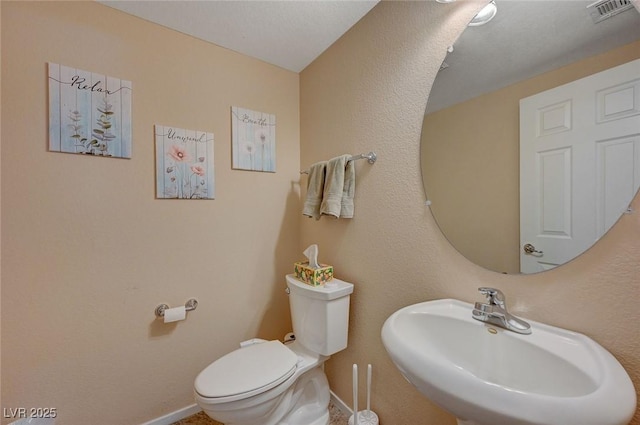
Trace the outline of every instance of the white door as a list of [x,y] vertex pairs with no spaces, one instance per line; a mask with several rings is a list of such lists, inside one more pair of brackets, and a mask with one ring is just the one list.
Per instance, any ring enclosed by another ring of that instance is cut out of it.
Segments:
[[640,184],[640,59],[520,100],[520,247],[521,273],[531,273],[549,269],[572,259],[587,249],[610,228],[627,208]]

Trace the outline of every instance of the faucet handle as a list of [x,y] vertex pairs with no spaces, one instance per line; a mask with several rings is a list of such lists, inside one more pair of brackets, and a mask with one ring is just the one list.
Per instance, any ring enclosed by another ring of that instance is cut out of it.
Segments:
[[481,287],[477,290],[487,297],[490,305],[497,305],[505,308],[505,298],[503,293],[498,289],[487,287]]

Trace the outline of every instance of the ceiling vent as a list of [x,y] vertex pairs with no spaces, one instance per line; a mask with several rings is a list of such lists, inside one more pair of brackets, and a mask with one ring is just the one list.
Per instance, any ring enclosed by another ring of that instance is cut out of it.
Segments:
[[633,5],[630,0],[602,0],[591,4],[587,7],[595,24],[633,7]]

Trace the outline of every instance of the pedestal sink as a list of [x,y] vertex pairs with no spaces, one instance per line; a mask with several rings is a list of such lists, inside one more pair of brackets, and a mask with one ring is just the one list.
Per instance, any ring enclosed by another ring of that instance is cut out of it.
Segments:
[[457,417],[459,424],[470,425],[626,425],[634,415],[636,404],[636,394],[631,380],[619,362],[607,351],[593,340],[581,334],[529,320],[533,332],[529,335],[523,335],[472,319],[473,305],[456,300],[445,299],[416,304],[398,310],[387,319],[382,329],[382,341],[393,362],[409,382],[428,398]]

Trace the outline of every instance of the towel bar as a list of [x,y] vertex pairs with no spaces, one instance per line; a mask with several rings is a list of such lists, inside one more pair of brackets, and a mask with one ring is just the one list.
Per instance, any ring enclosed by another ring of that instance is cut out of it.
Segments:
[[[375,152],[372,151],[365,154],[361,154],[352,156],[348,159],[349,162],[352,161],[363,159],[367,159],[369,164],[373,164],[377,161],[377,156]],[[307,170],[300,171],[300,174],[309,174],[309,169],[305,169]]]

